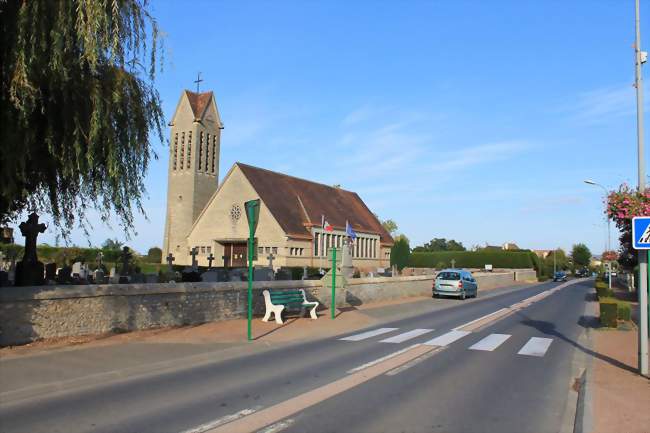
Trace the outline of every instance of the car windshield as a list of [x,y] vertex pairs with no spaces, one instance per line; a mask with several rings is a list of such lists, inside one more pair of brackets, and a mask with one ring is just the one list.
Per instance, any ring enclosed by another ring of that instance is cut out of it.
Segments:
[[447,280],[460,280],[460,274],[456,272],[441,272],[437,277],[438,279]]

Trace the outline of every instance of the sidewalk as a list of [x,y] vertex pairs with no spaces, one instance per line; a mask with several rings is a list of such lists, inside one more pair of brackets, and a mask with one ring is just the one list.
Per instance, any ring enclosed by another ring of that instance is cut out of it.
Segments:
[[627,331],[600,329],[592,333],[594,351],[597,355],[593,357],[592,373],[587,386],[592,397],[593,433],[646,433],[650,432],[650,380],[637,374],[637,343],[638,339],[636,329]]

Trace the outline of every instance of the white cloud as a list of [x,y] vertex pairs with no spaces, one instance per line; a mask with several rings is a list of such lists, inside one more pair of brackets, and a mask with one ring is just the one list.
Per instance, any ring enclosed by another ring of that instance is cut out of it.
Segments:
[[528,143],[521,141],[502,141],[504,142],[491,143],[472,146],[441,154],[432,168],[436,171],[444,171],[465,169],[477,165],[506,160],[511,158],[530,147]]
[[[635,115],[636,111],[636,89],[630,84],[619,85],[604,87],[584,92],[578,94],[573,102],[567,104],[560,108],[560,112],[569,113],[575,120],[586,123],[599,123],[622,117],[631,117]],[[644,94],[646,104],[649,102],[646,96],[650,95],[649,91],[646,87]]]

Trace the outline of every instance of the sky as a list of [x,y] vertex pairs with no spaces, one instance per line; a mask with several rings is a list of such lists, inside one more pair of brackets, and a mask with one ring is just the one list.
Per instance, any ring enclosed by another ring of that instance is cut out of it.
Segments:
[[[204,80],[201,90],[214,90],[222,121],[220,177],[237,161],[356,191],[380,219],[393,219],[415,247],[437,236],[460,241],[467,246],[514,242],[522,248],[549,249],[583,242],[596,254],[603,250],[607,236],[601,189],[582,182],[590,178],[611,190],[624,182],[637,185],[636,123],[633,54],[634,30],[634,0],[544,1],[531,0],[361,1],[153,1],[150,9],[164,32],[165,64],[156,81],[167,121],[171,118],[182,89],[192,89],[199,70]],[[75,229],[70,242],[81,246],[101,244],[106,238],[117,238],[141,252],[163,243],[169,145],[154,141],[158,159],[152,163],[146,177],[145,217],[136,218],[136,231],[128,238],[115,222],[111,228],[95,224],[89,239]],[[650,34],[650,6],[642,0],[642,35]],[[39,240],[54,244],[55,232],[50,228]],[[617,235],[612,227],[612,244],[617,246]],[[641,46],[650,47],[650,41],[644,35]]]

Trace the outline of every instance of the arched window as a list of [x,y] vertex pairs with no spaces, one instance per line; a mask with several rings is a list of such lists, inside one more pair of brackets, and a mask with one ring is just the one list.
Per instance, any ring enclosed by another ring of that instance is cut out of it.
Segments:
[[178,133],[175,133],[173,143],[173,170],[177,170],[178,150]]
[[181,143],[180,160],[179,169],[182,170],[184,166],[185,143],[185,132],[182,132],[181,135]]
[[206,146],[205,165],[205,172],[209,174],[209,170],[210,144],[210,133],[206,133]]
[[198,170],[200,171],[202,167],[203,150],[204,140],[204,132],[200,131],[199,149],[198,166]]
[[216,153],[217,139],[216,135],[213,135],[212,151],[211,160],[211,173],[215,175],[215,169]]
[[188,133],[187,153],[187,166],[186,166],[188,169],[191,168],[191,151],[192,137],[192,133],[190,130]]

